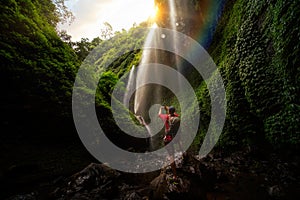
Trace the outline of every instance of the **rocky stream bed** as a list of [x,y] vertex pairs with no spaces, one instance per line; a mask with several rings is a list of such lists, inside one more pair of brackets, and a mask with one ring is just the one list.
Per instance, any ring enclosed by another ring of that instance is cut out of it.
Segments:
[[277,154],[273,153],[264,154],[257,152],[246,150],[239,150],[232,153],[225,154],[221,151],[214,151],[204,158],[200,159],[196,155],[189,153],[184,157],[178,156],[176,160],[178,175],[179,177],[177,181],[173,181],[170,166],[158,171],[141,174],[133,174],[121,172],[112,169],[103,164],[96,163],[92,163],[80,171],[68,177],[61,176],[51,181],[46,188],[36,188],[26,194],[13,195],[7,199],[12,200],[55,199],[63,200],[72,199],[125,199],[130,200],[163,199],[221,199],[251,200],[254,199],[299,199],[300,195],[299,160],[297,154],[281,157]]

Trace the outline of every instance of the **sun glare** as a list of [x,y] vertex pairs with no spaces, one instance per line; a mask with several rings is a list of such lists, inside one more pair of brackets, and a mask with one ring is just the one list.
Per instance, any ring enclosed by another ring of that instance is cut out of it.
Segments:
[[152,28],[157,28],[158,27],[156,23],[154,22],[152,26]]
[[[68,5],[76,17],[75,21],[70,26],[64,25],[61,26],[61,29],[65,30],[72,35],[72,39],[76,41],[80,40],[80,38],[87,38],[92,39],[98,36],[99,32],[99,25],[107,22],[111,25],[114,31],[120,31],[124,29],[128,30],[135,24],[139,24],[143,22],[148,21],[150,26],[154,24],[158,18],[159,12],[159,8],[155,4],[154,0],[127,0],[101,1],[97,0],[81,1],[74,0],[74,3],[69,3]],[[102,10],[99,13],[99,8]]]
[[144,20],[148,20],[151,24],[155,23],[157,14],[158,12],[158,8],[159,7],[155,6],[154,0],[151,4],[152,5],[145,5],[143,9],[143,11],[145,15],[146,16],[148,17]]
[[152,21],[153,20],[154,21],[156,17],[158,11],[158,7],[157,6],[153,6],[150,11],[149,13],[151,14],[149,15]]

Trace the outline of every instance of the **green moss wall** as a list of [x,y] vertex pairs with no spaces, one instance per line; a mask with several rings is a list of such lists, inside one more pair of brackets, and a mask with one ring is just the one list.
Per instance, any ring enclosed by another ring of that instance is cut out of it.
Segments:
[[248,144],[262,142],[268,142],[277,148],[281,147],[292,146],[296,147],[300,142],[299,133],[299,114],[300,110],[299,101],[299,76],[300,34],[299,30],[300,20],[300,6],[299,1],[295,0],[235,0],[237,1],[227,0],[225,6],[223,13],[216,30],[212,44],[209,50],[220,70],[226,84],[226,89],[228,105],[226,126],[223,132],[221,141],[228,144],[237,144],[243,141]]

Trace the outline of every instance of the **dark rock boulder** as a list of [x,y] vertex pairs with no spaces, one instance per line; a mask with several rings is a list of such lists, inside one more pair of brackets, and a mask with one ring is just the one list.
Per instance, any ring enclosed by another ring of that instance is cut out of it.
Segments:
[[65,184],[55,190],[53,194],[53,197],[61,199],[78,199],[105,198],[113,198],[118,195],[117,184],[118,177],[120,176],[120,173],[110,168],[103,164],[98,164],[92,163],[81,171],[73,175],[67,179]]

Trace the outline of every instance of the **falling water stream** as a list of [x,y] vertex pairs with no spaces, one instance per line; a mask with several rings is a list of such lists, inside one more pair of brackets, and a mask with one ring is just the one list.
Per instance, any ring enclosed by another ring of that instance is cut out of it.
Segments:
[[[141,116],[143,120],[143,124],[147,130],[149,134],[149,149],[154,150],[158,147],[161,142],[161,137],[154,137],[157,133],[153,131],[149,124],[156,120],[156,122],[162,124],[163,122],[153,118],[158,118],[157,116],[158,110],[160,106],[167,102],[168,95],[166,88],[159,85],[149,85],[143,84],[152,79],[149,72],[151,65],[146,65],[153,63],[162,63],[165,65],[171,66],[175,69],[178,69],[179,62],[174,55],[169,54],[156,49],[148,49],[144,48],[142,53],[142,57],[140,63],[137,67],[133,66],[130,72],[127,86],[126,91],[128,91],[134,87],[135,91],[134,95],[133,110],[132,110],[137,116]],[[154,34],[157,34],[156,28],[158,27],[155,22],[147,35],[144,45],[145,47],[152,46],[157,46],[156,44],[162,40],[165,36],[162,32],[158,42],[158,37],[154,37]],[[169,0],[168,4],[169,6],[169,22],[171,30],[175,30],[178,25],[176,21],[177,14],[176,13],[176,6],[174,0]],[[166,78],[166,74],[163,74],[158,71],[155,71],[155,76],[163,82]],[[129,102],[130,98],[126,92],[125,94],[123,102]],[[169,43],[165,45],[175,45],[171,48],[175,49],[179,47],[175,47],[176,42],[171,42],[172,44]],[[150,115],[150,109],[155,110]],[[176,36],[173,35],[172,41],[174,41]],[[141,85],[145,86],[139,87]],[[153,67],[151,70],[153,71]],[[179,83],[176,84],[180,85]]]
[[[127,85],[126,90],[127,91],[131,91],[129,90],[134,89],[135,85],[135,66],[133,65],[130,71]],[[128,93],[129,92],[125,92],[123,102],[123,103],[125,106],[127,101],[128,102],[130,101],[130,97]]]

